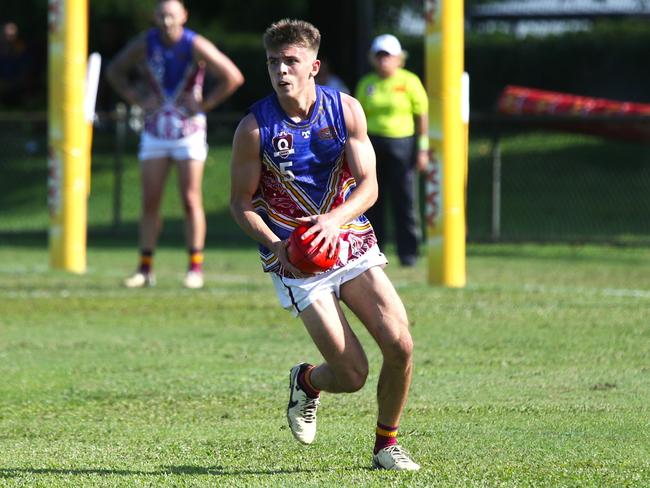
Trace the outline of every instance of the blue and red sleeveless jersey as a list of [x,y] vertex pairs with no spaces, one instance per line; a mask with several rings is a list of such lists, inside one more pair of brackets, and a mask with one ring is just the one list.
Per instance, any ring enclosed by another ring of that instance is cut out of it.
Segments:
[[170,46],[163,43],[158,29],[153,28],[146,32],[146,53],[147,65],[151,87],[163,100],[163,104],[157,112],[147,115],[145,122],[145,130],[157,137],[168,139],[176,139],[190,135],[200,129],[205,129],[205,119],[204,114],[195,114],[191,116],[185,112],[178,102],[183,94],[194,91],[202,91],[205,69],[197,64],[193,57],[193,44],[196,33],[188,29],[183,29],[183,34],[179,41]]
[[[315,106],[309,119],[298,123],[292,121],[283,111],[275,94],[270,95],[251,106],[250,111],[256,118],[260,133],[260,157],[262,165],[259,186],[253,200],[255,210],[278,237],[285,240],[298,225],[297,218],[325,213],[342,204],[354,190],[356,183],[348,168],[344,150],[347,139],[347,134],[340,93],[335,90],[317,85]],[[372,226],[365,216],[361,215],[341,228],[341,251],[335,268],[340,267],[362,255],[377,242]],[[271,251],[263,246],[259,246],[264,271],[290,276]]]

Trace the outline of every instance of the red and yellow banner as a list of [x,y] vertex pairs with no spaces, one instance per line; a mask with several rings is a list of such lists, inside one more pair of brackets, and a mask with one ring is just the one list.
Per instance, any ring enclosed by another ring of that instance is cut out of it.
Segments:
[[541,116],[534,123],[539,126],[574,132],[590,134],[617,139],[646,142],[650,141],[650,125],[645,121],[637,120],[643,117],[650,117],[650,104],[637,103],[589,97],[517,86],[506,86],[498,100],[498,112],[505,115],[522,116]]

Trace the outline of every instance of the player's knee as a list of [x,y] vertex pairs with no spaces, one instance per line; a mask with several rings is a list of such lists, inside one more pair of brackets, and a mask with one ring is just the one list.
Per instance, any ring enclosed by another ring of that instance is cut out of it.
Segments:
[[347,378],[343,388],[344,392],[351,393],[358,391],[364,387],[367,376],[359,374],[353,374]]
[[406,367],[411,363],[413,352],[413,343],[411,335],[407,332],[391,340],[384,348],[384,355],[385,359],[392,364]]
[[191,214],[201,209],[202,207],[202,201],[200,193],[194,192],[188,192],[183,195],[182,201],[184,210],[186,214]]
[[344,392],[351,393],[360,390],[365,384],[368,374],[368,365],[367,364],[360,364],[346,370],[342,378],[341,385]]
[[144,215],[154,216],[158,214],[159,208],[159,201],[155,199],[145,199],[142,204],[142,211]]

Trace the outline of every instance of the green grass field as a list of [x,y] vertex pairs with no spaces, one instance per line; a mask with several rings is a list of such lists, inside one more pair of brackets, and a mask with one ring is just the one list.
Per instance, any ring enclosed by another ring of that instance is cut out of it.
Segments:
[[137,174],[133,157],[126,161],[123,227],[111,237],[111,157],[108,151],[97,156],[89,206],[90,230],[87,274],[79,276],[50,270],[43,228],[47,226],[42,155],[4,165],[0,189],[0,486],[513,486],[650,486],[650,250],[642,247],[472,244],[468,250],[468,286],[462,290],[427,286],[425,268],[403,269],[393,264],[386,269],[407,305],[416,346],[413,386],[399,437],[423,468],[418,474],[380,473],[369,469],[375,419],[375,386],[380,365],[379,352],[358,322],[352,322],[367,350],[372,371],[365,389],[350,395],[324,395],[316,444],[305,448],[293,440],[285,421],[289,367],[303,360],[318,361],[318,354],[300,323],[278,307],[269,279],[261,271],[254,247],[239,234],[227,213],[228,147],[215,147],[206,169],[205,194],[209,225],[205,290],[188,291],[179,286],[186,258],[182,243],[180,210],[173,180],[165,201],[166,226],[156,263],[158,287],[145,290],[125,290],[118,283],[134,268],[136,256]]
[[131,249],[91,247],[88,274],[78,276],[47,270],[47,253],[41,248],[5,245],[0,248],[0,480],[2,486],[544,486],[648,486],[650,482],[650,322],[650,250],[595,247],[481,245],[469,247],[467,288],[458,290],[427,286],[424,269],[387,268],[409,310],[416,347],[412,392],[401,428],[401,441],[424,467],[418,474],[379,473],[369,469],[375,417],[374,387],[381,360],[366,331],[353,323],[369,353],[372,373],[365,388],[354,395],[324,395],[316,444],[306,448],[296,444],[285,424],[288,370],[295,362],[319,359],[300,323],[278,308],[268,279],[259,270],[254,248],[208,250],[207,287],[199,292],[184,291],[179,284],[185,259],[182,250],[169,247],[158,253],[158,288],[134,291],[117,286],[134,263]]

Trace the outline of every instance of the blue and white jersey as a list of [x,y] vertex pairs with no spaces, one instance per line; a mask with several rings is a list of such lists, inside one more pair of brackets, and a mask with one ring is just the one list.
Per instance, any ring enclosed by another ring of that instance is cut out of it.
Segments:
[[196,33],[188,29],[184,29],[181,39],[177,42],[170,46],[163,43],[158,29],[153,28],[146,32],[146,53],[147,67],[151,89],[155,91],[163,101],[161,108],[152,114],[147,114],[145,118],[145,131],[158,138],[171,140],[183,138],[206,128],[205,113],[189,115],[181,105],[181,98],[188,93],[201,93],[204,79],[204,68],[196,63],[193,57],[193,44]]
[[[345,156],[347,133],[340,93],[336,90],[316,85],[316,101],[309,120],[295,123],[283,111],[275,94],[270,95],[251,106],[250,111],[256,118],[260,132],[260,159],[262,163],[260,183],[253,201],[256,211],[277,236],[285,240],[299,224],[296,218],[325,213],[342,204],[356,187],[356,183],[349,170]],[[364,254],[376,241],[373,229],[366,217],[362,215],[341,228],[341,250],[336,267],[340,267]],[[275,255],[263,245],[259,247],[264,270],[290,276],[281,266]]]

